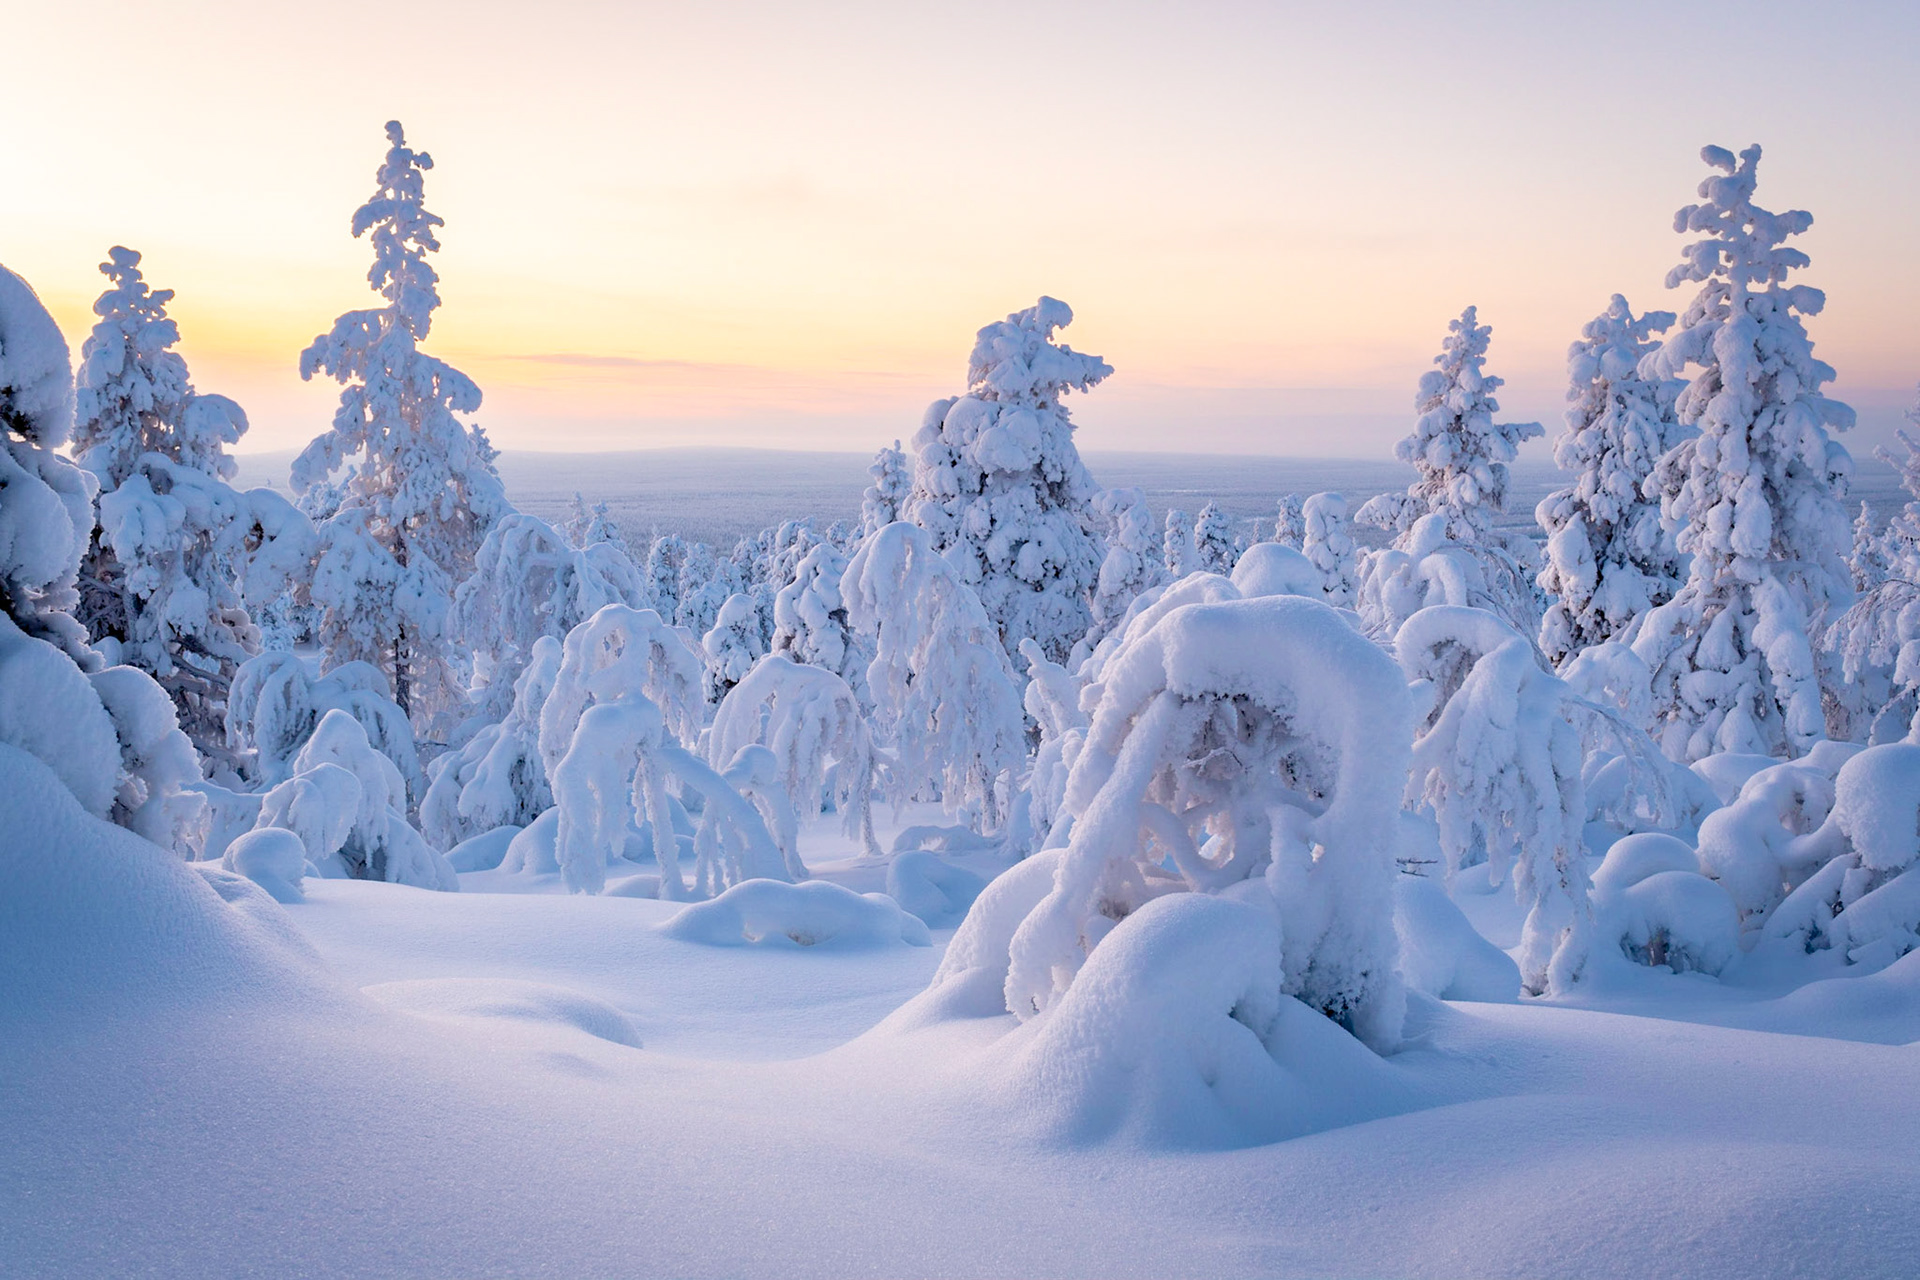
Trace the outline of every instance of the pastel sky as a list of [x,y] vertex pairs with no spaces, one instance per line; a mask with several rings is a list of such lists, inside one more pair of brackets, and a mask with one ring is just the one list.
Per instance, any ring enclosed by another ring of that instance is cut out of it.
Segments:
[[328,3],[20,4],[8,15],[0,103],[0,258],[35,284],[78,349],[109,244],[141,249],[152,282],[170,288],[197,386],[238,397],[254,418],[249,448],[292,448],[325,424],[334,390],[298,380],[297,352],[340,311],[366,303],[367,246],[348,234],[395,116],[435,159],[428,206],[444,217],[443,298],[429,347],[476,377],[487,393],[479,419],[506,448],[599,449],[702,443],[864,450],[914,431],[928,399],[959,390],[974,329],[1049,293],[1076,308],[1067,342],[1107,357],[1117,375],[1074,405],[1083,446],[1381,457],[1406,427],[1413,385],[1464,304],[1495,328],[1489,369],[1508,378],[1508,415],[1559,424],[1566,345],[1617,290],[1641,309],[1682,305],[1661,283],[1679,253],[1671,212],[1694,197],[1700,145],[1763,143],[1760,202],[1814,211],[1805,281],[1830,295],[1813,336],[1864,419],[1856,451],[1887,434],[1920,376],[1920,165],[1920,4],[1188,4],[352,3]]

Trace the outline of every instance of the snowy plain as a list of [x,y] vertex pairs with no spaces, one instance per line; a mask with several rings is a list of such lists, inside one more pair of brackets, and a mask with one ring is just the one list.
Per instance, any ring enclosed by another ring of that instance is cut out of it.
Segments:
[[[1,1255],[8,1275],[518,1275],[1601,1276],[1904,1275],[1920,1241],[1912,1088],[1920,1059],[1920,967],[1911,956],[1877,975],[1808,985],[1787,996],[1618,964],[1572,1001],[1414,1003],[1408,1043],[1343,1099],[1337,1080],[1304,1081],[1290,1100],[1290,1139],[1230,1150],[1157,1136],[1124,1116],[1062,1116],[1056,1093],[1004,1074],[1014,1019],[923,1020],[915,1007],[953,930],[935,930],[933,943],[709,946],[660,933],[680,907],[639,897],[565,895],[555,877],[468,872],[455,896],[384,883],[309,879],[307,903],[279,908],[236,877],[212,877],[81,815],[29,761],[2,747],[17,803],[0,855],[25,891],[0,904],[0,960],[15,994],[0,1003]],[[802,833],[818,874],[866,890],[884,873],[822,823]],[[1460,893],[1488,935],[1518,933],[1510,899]],[[45,839],[62,839],[70,858],[38,860]]]

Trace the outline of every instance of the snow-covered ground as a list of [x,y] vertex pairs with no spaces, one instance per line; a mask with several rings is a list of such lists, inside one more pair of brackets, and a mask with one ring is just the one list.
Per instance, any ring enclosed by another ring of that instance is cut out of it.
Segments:
[[[296,937],[212,948],[204,930],[159,937],[128,914],[132,889],[70,892],[109,856],[140,858],[136,889],[162,889],[206,915],[226,910],[190,868],[97,825],[43,888],[0,908],[0,949],[17,989],[0,1026],[0,1258],[8,1275],[1243,1275],[1904,1276],[1920,1240],[1912,1088],[1920,1065],[1920,966],[1912,956],[1877,975],[1806,986],[1784,998],[1648,969],[1616,972],[1570,1003],[1414,1003],[1410,1042],[1343,1097],[1336,1080],[1304,1081],[1287,1106],[1300,1137],[1224,1151],[1116,1125],[1063,1125],[1051,1097],[1002,1071],[1012,1017],[933,1022],[914,1006],[952,933],[936,929],[933,944],[705,946],[659,932],[680,907],[647,899],[558,893],[557,879],[468,872],[459,895],[363,881],[308,880],[308,902],[284,909]],[[867,890],[880,874],[817,824],[803,846],[824,876]],[[1461,893],[1487,933],[1518,933],[1507,897]],[[19,815],[68,838],[35,795]]]

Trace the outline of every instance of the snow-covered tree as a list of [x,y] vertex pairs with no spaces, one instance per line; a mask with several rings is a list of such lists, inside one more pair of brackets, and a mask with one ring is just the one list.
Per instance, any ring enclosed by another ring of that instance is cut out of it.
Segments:
[[919,457],[902,518],[924,529],[977,595],[1009,654],[1017,651],[1019,640],[1033,638],[1054,660],[1062,660],[1089,625],[1088,599],[1104,552],[1089,525],[1089,505],[1097,491],[1076,450],[1064,399],[1069,390],[1089,390],[1113,371],[1101,360],[1052,341],[1054,331],[1073,320],[1067,304],[1044,296],[1036,305],[980,330],[969,361],[967,394],[933,403],[914,442]]
[[1542,621],[1540,646],[1557,665],[1586,647],[1617,638],[1647,609],[1670,600],[1682,583],[1686,565],[1660,520],[1658,495],[1643,492],[1659,458],[1691,433],[1676,422],[1673,405],[1682,383],[1641,375],[1640,366],[1676,318],[1667,311],[1634,316],[1624,297],[1615,294],[1606,311],[1585,326],[1570,350],[1567,425],[1554,444],[1556,465],[1578,478],[1539,502],[1535,515],[1547,536],[1547,563],[1537,581],[1552,600]]
[[864,686],[864,668],[871,655],[852,633],[841,594],[841,582],[849,561],[830,541],[813,545],[795,567],[791,581],[781,588],[776,598],[771,651],[835,673],[857,691]]
[[1573,720],[1574,693],[1538,663],[1531,641],[1499,618],[1483,610],[1435,606],[1414,614],[1399,631],[1394,647],[1407,676],[1431,707],[1414,743],[1409,798],[1430,807],[1438,821],[1449,876],[1467,860],[1485,856],[1496,886],[1512,867],[1515,893],[1528,911],[1522,937],[1520,964],[1524,988],[1534,994],[1563,991],[1581,976],[1590,957],[1593,925],[1583,841],[1585,809],[1581,735]]
[[[226,451],[248,429],[244,412],[228,398],[194,392],[184,360],[173,350],[178,328],[165,312],[172,290],[150,290],[139,268],[140,254],[116,245],[99,269],[113,282],[93,306],[100,318],[85,344],[77,380],[74,455],[99,484],[99,524],[82,567],[79,617],[96,643],[110,642],[117,657],[154,675],[173,700],[181,726],[205,757],[231,767],[224,748],[225,700],[235,669],[261,646],[245,590],[251,585],[263,596],[250,603],[270,606],[290,565],[278,561],[309,555],[310,529],[271,491],[237,492],[228,485],[236,466]],[[268,568],[249,585],[250,568]]]
[[863,491],[860,530],[861,536],[869,535],[885,525],[901,518],[912,489],[912,468],[897,438],[891,446],[880,449],[867,470],[873,482]]
[[513,704],[500,722],[486,725],[458,749],[440,754],[429,767],[430,784],[419,808],[423,833],[441,848],[450,849],[463,840],[508,824],[526,827],[553,804],[550,784],[538,746],[540,712],[558,675],[562,657],[561,640],[543,634],[533,641],[529,656],[513,685]]
[[1693,760],[1717,751],[1799,755],[1824,733],[1825,713],[1810,637],[1850,603],[1847,519],[1837,497],[1852,469],[1847,453],[1827,432],[1852,426],[1853,411],[1819,391],[1835,374],[1815,356],[1801,318],[1824,308],[1820,290],[1787,283],[1788,273],[1809,260],[1785,241],[1812,224],[1807,212],[1772,213],[1753,204],[1759,146],[1735,156],[1716,146],[1701,153],[1714,172],[1699,185],[1702,202],[1678,211],[1675,230],[1702,234],[1667,277],[1668,287],[1699,283],[1674,335],[1642,363],[1643,376],[1661,380],[1698,369],[1675,405],[1680,422],[1699,431],[1663,457],[1650,481],[1681,552],[1692,556],[1688,579],[1671,601],[1653,608],[1639,625],[1633,648],[1654,672],[1655,708],[1663,747],[1674,759]]
[[650,546],[643,570],[651,607],[665,619],[674,620],[678,608],[681,573],[686,561],[688,547],[677,535],[663,534],[656,537]]
[[1187,894],[1225,896],[1259,908],[1269,956],[1243,1006],[1257,1035],[1266,1031],[1261,1013],[1290,995],[1335,1019],[1378,1050],[1398,1042],[1404,1003],[1397,973],[1392,901],[1395,844],[1380,833],[1397,829],[1412,718],[1405,684],[1391,659],[1316,600],[1278,596],[1188,605],[1135,621],[1104,667],[1095,709],[1067,781],[1064,809],[1073,824],[1042,899],[1017,921],[1003,922],[1006,1009],[1025,1021],[1058,1003],[1111,945],[1162,905],[1154,899]]
[[[350,833],[337,852],[337,865],[321,867],[340,875],[449,891],[459,889],[458,877],[442,855],[431,848],[406,820],[407,786],[388,756],[373,748],[361,723],[348,710],[329,709],[292,761],[288,781],[268,794],[270,799],[288,787],[297,789],[300,779],[327,765],[343,770],[357,783],[345,808],[354,815]],[[326,787],[327,797],[336,802],[346,799],[347,793]],[[263,818],[280,806],[263,803]]]
[[1359,571],[1359,553],[1349,531],[1347,501],[1341,493],[1323,492],[1309,496],[1302,505],[1302,551],[1323,576],[1323,591],[1327,603],[1339,607],[1351,607],[1355,602]]
[[1017,678],[978,599],[923,529],[898,521],[866,539],[842,578],[843,603],[853,628],[873,645],[875,654],[866,674],[878,735],[893,755],[888,780],[893,802],[900,804],[936,789],[945,809],[997,828],[1006,817],[1002,776],[1025,760],[1025,731]]
[[1297,549],[1302,549],[1308,530],[1303,500],[1300,494],[1289,493],[1278,500],[1272,540]]
[[1874,518],[1869,503],[1861,501],[1854,521],[1851,547],[1848,558],[1848,566],[1856,593],[1869,592],[1887,579],[1892,571],[1887,552],[1885,532]]
[[741,680],[766,651],[752,597],[737,592],[726,599],[716,615],[712,628],[702,637],[701,644],[706,660],[706,696],[709,701],[717,703]]
[[1203,569],[1195,549],[1195,528],[1192,518],[1184,511],[1170,508],[1165,517],[1162,541],[1162,557],[1164,566],[1171,578],[1178,579]]
[[1106,503],[1112,510],[1112,527],[1107,538],[1107,552],[1097,577],[1091,606],[1092,626],[1073,653],[1083,659],[1103,638],[1117,627],[1135,598],[1167,580],[1167,570],[1162,553],[1161,542],[1142,494],[1139,489],[1107,490]]
[[384,672],[366,663],[344,663],[316,679],[303,659],[286,651],[269,651],[251,658],[236,671],[227,706],[227,750],[239,759],[244,777],[255,785],[272,786],[288,778],[295,757],[328,712],[342,709],[360,723],[371,746],[390,760],[410,790],[417,790],[421,780],[417,746],[409,721],[393,701]]
[[345,386],[331,428],[307,446],[292,465],[293,486],[304,493],[350,465],[340,512],[320,526],[314,576],[304,593],[321,611],[317,637],[329,665],[363,659],[391,674],[396,702],[411,715],[432,718],[457,710],[461,694],[445,637],[454,587],[467,577],[490,526],[509,510],[485,437],[458,418],[479,408],[481,391],[466,375],[420,350],[439,302],[437,274],[426,258],[440,247],[434,230],[443,222],[423,205],[423,178],[432,158],[407,147],[398,121],[386,128],[391,146],[377,172],[375,193],[352,217],[354,236],[370,235],[376,260],[368,278],[386,305],[345,313],[301,355],[302,378],[325,374]]
[[472,697],[478,714],[486,721],[495,721],[507,714],[519,678],[540,637],[562,638],[574,627],[610,602],[643,608],[648,602],[641,572],[615,542],[602,539],[576,546],[546,522],[525,513],[513,512],[493,524],[475,557],[473,572],[456,590],[447,633],[472,654],[474,674]]
[[611,515],[609,504],[603,501],[588,505],[582,494],[575,492],[573,512],[565,527],[565,532],[570,542],[576,547],[585,548],[598,543],[609,543],[629,559],[633,559],[633,553],[617,523]]
[[[1823,657],[1839,660],[1840,688],[1828,690],[1830,698],[1856,722],[1868,725],[1867,740],[1876,744],[1907,738],[1920,742],[1920,685],[1920,442],[1903,430],[1897,433],[1905,452],[1903,457],[1881,447],[1876,456],[1897,470],[1909,500],[1878,533],[1862,532],[1871,520],[1864,502],[1855,529],[1853,572],[1858,583],[1877,578],[1860,587],[1862,594],[1829,628],[1822,639]],[[1920,423],[1919,404],[1907,415]]]
[[1224,575],[1231,573],[1237,557],[1231,523],[1215,502],[1209,501],[1203,506],[1193,527],[1192,538],[1194,555],[1199,568],[1205,571]]
[[175,851],[190,851],[203,802],[184,788],[200,778],[197,755],[177,726],[171,701],[146,674],[130,666],[106,666],[70,613],[79,600],[75,584],[94,525],[91,476],[56,452],[69,443],[73,425],[73,384],[66,341],[30,286],[0,266],[0,741],[39,758],[86,809]]
[[1521,443],[1543,433],[1539,423],[1494,422],[1500,406],[1494,394],[1504,381],[1483,371],[1492,328],[1479,324],[1475,307],[1468,307],[1450,326],[1435,368],[1422,375],[1414,402],[1418,415],[1413,432],[1396,444],[1396,456],[1414,467],[1418,477],[1405,493],[1381,494],[1365,503],[1355,517],[1358,522],[1392,530],[1396,550],[1410,548],[1416,524],[1429,514],[1444,517],[1446,538],[1482,561],[1488,601],[1509,621],[1530,633],[1537,624],[1539,610],[1529,574],[1514,546],[1495,529],[1495,517],[1504,509],[1511,463]]

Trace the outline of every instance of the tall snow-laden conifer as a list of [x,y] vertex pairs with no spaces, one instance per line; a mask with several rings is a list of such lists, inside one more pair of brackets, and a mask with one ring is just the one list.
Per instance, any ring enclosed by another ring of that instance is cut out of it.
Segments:
[[1113,372],[1105,362],[1052,341],[1055,330],[1072,322],[1072,310],[1063,302],[1043,297],[1036,305],[980,330],[970,357],[967,394],[933,403],[914,442],[919,457],[902,518],[922,528],[979,598],[1009,654],[1017,653],[1019,640],[1033,638],[1051,660],[1062,661],[1090,624],[1089,599],[1104,551],[1091,527],[1088,508],[1097,490],[1074,446],[1072,425],[1062,399],[1069,390],[1088,390]]
[[435,231],[444,221],[423,207],[423,178],[432,158],[407,147],[398,121],[385,127],[391,146],[377,172],[375,193],[352,217],[353,235],[370,235],[376,260],[367,278],[387,305],[345,313],[301,355],[302,377],[326,374],[345,386],[331,428],[311,442],[293,463],[293,484],[301,493],[327,483],[329,476],[352,463],[340,510],[319,529],[320,548],[309,593],[322,612],[317,633],[328,665],[365,659],[391,674],[396,702],[418,720],[457,709],[460,689],[444,639],[453,588],[471,571],[476,553],[493,521],[509,509],[484,436],[457,417],[478,410],[482,392],[466,375],[419,350],[440,300],[428,254],[440,248]]
[[1209,501],[1203,506],[1194,526],[1192,536],[1194,553],[1199,566],[1210,572],[1224,575],[1232,572],[1237,557],[1231,523],[1215,502]]
[[1162,539],[1162,551],[1163,563],[1169,575],[1176,580],[1200,570],[1202,566],[1195,550],[1195,528],[1192,517],[1182,510],[1170,508],[1165,516]]
[[1668,287],[1700,284],[1674,335],[1642,362],[1643,375],[1660,380],[1698,369],[1676,403],[1679,420],[1700,433],[1663,456],[1648,486],[1661,494],[1663,519],[1676,530],[1677,549],[1692,556],[1688,579],[1673,600],[1648,611],[1633,649],[1653,671],[1657,734],[1670,757],[1691,761],[1717,751],[1798,755],[1823,734],[1826,713],[1809,636],[1850,602],[1847,519],[1837,497],[1851,471],[1851,459],[1827,431],[1851,427],[1853,411],[1820,393],[1835,371],[1815,357],[1801,318],[1823,309],[1821,290],[1787,283],[1787,274],[1810,260],[1785,240],[1812,225],[1806,211],[1770,212],[1752,203],[1761,148],[1753,145],[1737,157],[1719,146],[1703,149],[1702,159],[1716,171],[1700,183],[1701,202],[1676,213],[1675,231],[1702,234],[1667,277]]
[[1675,422],[1673,403],[1683,383],[1641,376],[1640,364],[1659,344],[1653,336],[1675,323],[1672,312],[1650,312],[1636,318],[1622,295],[1614,295],[1607,310],[1587,325],[1569,351],[1566,426],[1554,445],[1556,465],[1577,477],[1574,483],[1549,495],[1536,507],[1536,518],[1548,536],[1540,586],[1553,598],[1541,626],[1540,647],[1556,665],[1587,647],[1618,638],[1643,612],[1672,598],[1685,576],[1685,562],[1660,520],[1658,497],[1643,490],[1660,457],[1690,433]]
[[[1431,527],[1415,528],[1428,515],[1443,517],[1445,538],[1475,558],[1484,584],[1481,603],[1529,634],[1538,626],[1539,608],[1527,570],[1495,526],[1495,518],[1504,508],[1511,464],[1521,443],[1543,433],[1539,423],[1495,422],[1500,407],[1494,394],[1504,381],[1483,371],[1492,328],[1478,323],[1476,308],[1470,306],[1453,322],[1433,368],[1422,375],[1414,403],[1419,416],[1412,433],[1396,444],[1396,456],[1415,467],[1417,478],[1404,493],[1379,494],[1355,514],[1356,522],[1393,530],[1396,550],[1409,552],[1432,537]],[[1531,548],[1517,548],[1530,558]]]
[[93,306],[99,319],[83,347],[77,386],[74,454],[99,485],[98,521],[81,572],[79,618],[97,643],[111,641],[118,658],[151,674],[172,698],[179,724],[203,756],[234,766],[224,729],[227,693],[236,671],[260,646],[243,592],[249,567],[306,553],[307,522],[270,491],[237,492],[227,484],[237,469],[226,451],[248,428],[244,412],[226,397],[196,393],[177,351],[178,329],[165,312],[172,290],[151,290],[141,275],[139,253],[116,245],[100,268],[112,283]]

